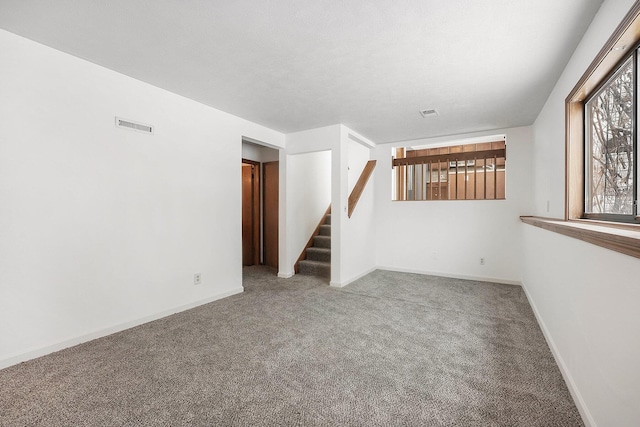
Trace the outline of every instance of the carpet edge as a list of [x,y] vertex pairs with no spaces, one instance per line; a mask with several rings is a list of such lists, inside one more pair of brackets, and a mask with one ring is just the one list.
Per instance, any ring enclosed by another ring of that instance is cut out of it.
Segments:
[[447,272],[437,272],[414,269],[410,269],[388,266],[379,265],[374,269],[395,272],[418,274],[426,275],[449,278],[485,282],[518,286],[522,286],[522,282],[518,280],[514,280],[481,276],[464,275],[445,273]]

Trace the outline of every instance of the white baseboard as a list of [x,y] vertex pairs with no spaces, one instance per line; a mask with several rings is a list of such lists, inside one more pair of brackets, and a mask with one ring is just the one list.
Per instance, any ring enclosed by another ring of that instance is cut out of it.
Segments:
[[538,310],[534,301],[528,291],[525,283],[522,283],[522,287],[538,323],[541,329],[554,358],[567,385],[571,395],[586,427],[597,427],[597,426],[580,393],[567,366],[558,349],[547,327]]
[[290,278],[294,276],[294,273],[292,272],[278,272],[277,277],[282,278]]
[[335,287],[343,287],[363,277],[376,270],[378,268],[376,267],[372,267],[364,272],[357,275],[347,280],[340,282],[338,282],[330,281],[330,286]]
[[504,284],[521,286],[522,284],[520,281],[497,278],[478,276],[461,275],[441,272],[437,272],[420,270],[391,267],[383,266],[379,266],[375,269],[390,271],[408,273],[428,275],[451,278],[486,282]]
[[0,370],[16,364],[43,356],[58,351],[89,341],[109,335],[156,320],[202,305],[233,295],[244,292],[244,288],[240,287],[227,291],[219,293],[207,298],[159,312],[148,316],[102,329],[86,334],[43,347],[30,350],[9,356],[0,360]]

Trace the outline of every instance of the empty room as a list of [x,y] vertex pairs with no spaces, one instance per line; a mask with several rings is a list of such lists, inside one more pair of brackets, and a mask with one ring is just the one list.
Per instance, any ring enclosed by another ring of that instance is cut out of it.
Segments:
[[336,1],[82,1],[0,0],[0,426],[114,425],[327,426],[554,426],[629,427],[640,426],[640,292],[639,133],[640,2],[629,0]]

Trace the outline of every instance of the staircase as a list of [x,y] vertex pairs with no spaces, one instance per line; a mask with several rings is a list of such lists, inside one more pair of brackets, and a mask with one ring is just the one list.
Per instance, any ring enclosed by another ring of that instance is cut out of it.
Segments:
[[312,244],[306,248],[305,255],[305,259],[300,260],[298,264],[299,274],[319,276],[318,277],[330,278],[331,264],[331,214],[327,213],[318,229],[318,233],[312,237]]
[[[314,231],[311,237],[294,266],[294,270],[296,274],[304,274],[327,278],[331,278],[331,207],[330,205]],[[369,160],[365,166],[348,199],[348,217],[351,217],[368,181],[374,170],[377,162],[376,160]]]

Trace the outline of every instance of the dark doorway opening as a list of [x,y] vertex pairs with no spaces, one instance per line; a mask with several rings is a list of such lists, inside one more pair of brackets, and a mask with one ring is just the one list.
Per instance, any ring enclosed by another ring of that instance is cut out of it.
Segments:
[[263,264],[278,269],[278,249],[279,245],[278,236],[279,206],[279,161],[261,163],[254,160],[242,159],[242,233],[243,255],[243,266],[249,266]]
[[242,161],[242,230],[243,266],[248,266],[260,264],[260,163],[244,159]]

